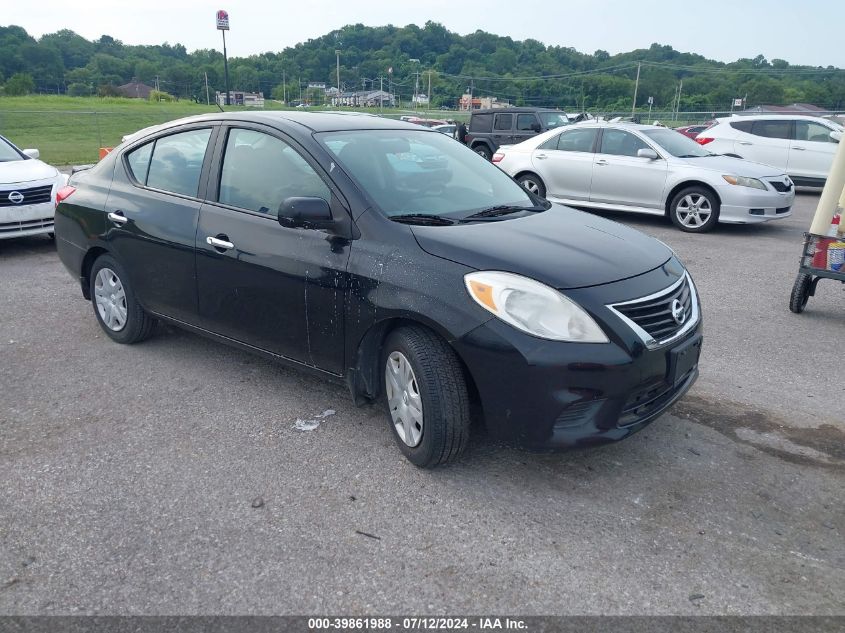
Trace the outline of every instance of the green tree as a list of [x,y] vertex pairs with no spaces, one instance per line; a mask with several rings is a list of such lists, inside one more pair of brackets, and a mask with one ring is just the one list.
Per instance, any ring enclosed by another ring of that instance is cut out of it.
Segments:
[[18,96],[30,94],[35,92],[35,83],[31,75],[24,73],[17,73],[12,75],[6,83],[4,93],[8,96]]

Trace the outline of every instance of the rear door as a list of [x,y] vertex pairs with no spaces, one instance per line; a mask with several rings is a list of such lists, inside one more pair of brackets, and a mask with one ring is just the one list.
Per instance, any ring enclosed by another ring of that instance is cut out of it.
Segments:
[[114,178],[105,209],[108,214],[106,237],[118,259],[125,266],[139,300],[146,309],[193,324],[197,317],[194,246],[197,224],[211,157],[210,147],[217,127],[206,124],[177,129],[130,150],[116,162]]
[[589,200],[593,170],[593,163],[595,146],[598,136],[598,128],[574,127],[549,140],[533,152],[532,161],[535,170],[545,183],[548,197],[576,200]]
[[661,158],[654,160],[637,156],[639,149],[655,149],[631,131],[608,127],[603,129],[599,143],[599,149],[595,155],[591,189],[589,199],[594,202],[659,209],[663,209],[662,196],[668,170],[667,161]]
[[532,113],[518,113],[516,116],[512,142],[515,144],[522,142],[536,135],[539,128],[540,123],[536,114]]
[[745,159],[773,166],[785,173],[787,169],[790,141],[792,134],[792,121],[787,119],[759,119],[753,121],[750,134],[742,134],[737,138],[734,151]]
[[496,147],[503,145],[508,145],[513,143],[513,128],[515,116],[513,113],[495,113],[494,116],[492,137]]
[[346,266],[351,246],[320,231],[282,227],[278,222],[278,208],[285,198],[299,196],[321,197],[332,203],[334,212],[346,212],[336,189],[310,156],[293,141],[272,128],[238,123],[221,131],[209,189],[209,200],[202,206],[196,238],[199,314],[204,328],[254,347],[338,374],[343,371],[344,353],[343,337]]
[[793,138],[790,143],[787,171],[796,181],[797,185],[822,186],[830,170],[835,152],[838,144],[830,136],[832,129],[819,123],[810,120],[802,121],[794,121]]

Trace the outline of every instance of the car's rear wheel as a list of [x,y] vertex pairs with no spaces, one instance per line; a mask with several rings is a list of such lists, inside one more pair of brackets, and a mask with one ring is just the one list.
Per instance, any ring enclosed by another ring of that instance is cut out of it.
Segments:
[[476,153],[484,158],[489,161],[490,161],[492,157],[492,153],[486,145],[476,145],[473,149]]
[[672,200],[670,204],[669,212],[671,220],[676,227],[686,232],[704,232],[712,230],[718,222],[720,205],[717,197],[713,192],[703,187],[694,186],[686,188],[678,192]]
[[112,340],[124,344],[136,343],[144,340],[152,334],[156,321],[146,313],[137,301],[124,269],[116,259],[110,255],[102,255],[94,263],[89,275],[90,293],[95,315],[101,327]]
[[429,468],[456,459],[465,449],[469,436],[470,416],[468,391],[461,364],[452,349],[436,334],[422,327],[403,327],[390,334],[383,348],[382,357],[382,376],[385,399],[394,437],[401,451],[409,461],[420,467]]
[[541,178],[535,174],[531,173],[520,175],[517,180],[526,190],[544,199],[546,195],[546,188]]

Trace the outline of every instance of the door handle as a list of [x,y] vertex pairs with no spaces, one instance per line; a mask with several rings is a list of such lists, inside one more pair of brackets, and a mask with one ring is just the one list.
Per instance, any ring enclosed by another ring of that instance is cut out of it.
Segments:
[[608,161],[603,159],[598,159],[600,160],[596,160],[596,164],[599,165],[605,166],[609,164]]
[[128,218],[126,218],[120,210],[116,212],[111,212],[107,214],[108,219],[118,225],[122,225],[128,222]]
[[805,148],[801,147],[792,147],[791,149],[798,151],[805,151]]
[[534,157],[540,160],[543,160],[548,158],[548,156],[544,154],[538,154]]
[[229,241],[215,237],[208,236],[206,239],[207,244],[211,245],[216,249],[226,250],[230,250],[234,248],[234,244]]
[[747,141],[739,141],[740,146],[741,145],[748,146],[752,145],[752,143]]

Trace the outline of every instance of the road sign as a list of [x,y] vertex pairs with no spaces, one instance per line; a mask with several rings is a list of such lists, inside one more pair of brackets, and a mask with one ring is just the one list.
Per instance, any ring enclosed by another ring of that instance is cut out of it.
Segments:
[[218,10],[216,13],[216,22],[218,30],[230,30],[229,23],[229,16],[227,11],[223,10]]
[[654,101],[654,100],[653,96],[649,96],[647,102],[649,105],[653,105]]
[[743,99],[741,98],[736,98],[738,99],[734,99],[733,105],[736,107],[742,107],[743,103]]

